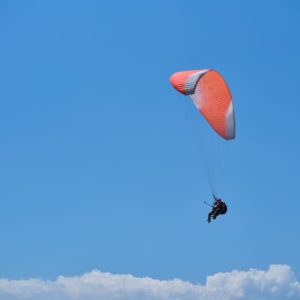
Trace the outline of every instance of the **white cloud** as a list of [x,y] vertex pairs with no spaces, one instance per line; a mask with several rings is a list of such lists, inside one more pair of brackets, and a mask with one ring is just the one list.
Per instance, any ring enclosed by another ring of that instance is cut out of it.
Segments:
[[205,285],[195,284],[178,279],[168,280],[158,280],[150,278],[138,278],[131,275],[117,275],[96,270],[77,277],[69,277],[59,276],[55,281],[46,281],[37,279],[17,280],[0,279],[0,300],[83,300],[188,300],[296,300],[300,300],[300,285],[290,267],[286,265],[271,265],[267,271],[252,269],[245,271],[240,271],[236,270],[226,273],[218,273],[212,276],[208,276]]

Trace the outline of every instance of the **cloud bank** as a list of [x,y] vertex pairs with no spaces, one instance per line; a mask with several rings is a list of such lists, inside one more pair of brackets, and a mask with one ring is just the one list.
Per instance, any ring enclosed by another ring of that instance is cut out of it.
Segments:
[[120,275],[102,272],[97,270],[75,277],[69,277],[59,276],[56,280],[48,281],[36,279],[18,280],[0,279],[0,300],[83,300],[188,300],[296,300],[300,300],[300,285],[290,267],[286,265],[271,265],[267,271],[252,269],[245,271],[241,271],[235,270],[231,272],[223,273],[219,273],[207,277],[205,285],[195,284],[180,279],[166,280],[158,280],[146,277],[144,278],[138,278],[131,275]]

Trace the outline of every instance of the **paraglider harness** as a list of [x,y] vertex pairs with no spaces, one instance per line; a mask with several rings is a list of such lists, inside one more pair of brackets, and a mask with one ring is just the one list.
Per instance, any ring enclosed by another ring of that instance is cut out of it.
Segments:
[[227,206],[225,202],[224,202],[219,198],[217,198],[213,193],[213,196],[215,200],[215,201],[212,207],[213,207],[213,211],[217,211],[219,215],[220,214],[226,214],[227,210]]
[[226,214],[227,210],[227,206],[226,203],[220,200],[216,200],[219,201],[216,204],[216,205],[215,209],[218,210],[218,213],[224,215],[222,214]]

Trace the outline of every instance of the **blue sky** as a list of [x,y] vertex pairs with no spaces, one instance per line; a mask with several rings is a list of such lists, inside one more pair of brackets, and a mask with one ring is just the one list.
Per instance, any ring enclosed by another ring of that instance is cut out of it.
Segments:
[[[235,270],[268,269],[271,264],[286,264],[300,278],[299,205],[299,125],[298,121],[299,97],[300,8],[297,1],[53,1],[0,1],[0,83],[0,142],[1,185],[0,194],[0,277],[9,279],[32,278],[55,279],[58,275],[73,276],[96,269],[114,274],[131,274],[137,277],[147,276],[161,280],[177,278],[191,282],[204,282],[208,275]],[[224,180],[222,194],[230,206],[228,215],[209,225],[205,221],[208,210],[203,201],[211,201],[210,190],[192,139],[178,96],[167,80],[174,71],[208,68],[217,69],[226,79],[233,95],[237,122],[237,136],[230,148],[227,176]]]

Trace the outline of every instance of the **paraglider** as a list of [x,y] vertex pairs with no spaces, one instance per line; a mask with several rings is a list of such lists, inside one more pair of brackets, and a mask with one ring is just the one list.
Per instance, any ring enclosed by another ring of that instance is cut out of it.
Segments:
[[227,206],[225,202],[221,199],[214,196],[215,201],[214,202],[212,206],[212,210],[211,211],[208,215],[208,217],[207,222],[209,223],[211,222],[211,218],[215,219],[220,215],[226,214],[227,210]]
[[[192,70],[177,72],[170,77],[170,82],[175,89],[182,94],[190,97],[194,105],[221,140],[230,141],[235,138],[235,119],[232,98],[230,91],[227,84],[222,76],[217,71],[209,69],[200,69],[198,70]],[[227,213],[227,205],[219,198],[215,196],[214,184],[213,180],[209,174],[212,172],[207,172],[207,176],[214,196],[215,201],[212,206],[212,210],[208,215],[208,222],[210,222],[212,217],[214,220],[218,215]],[[216,173],[220,173],[217,169]],[[217,166],[220,163],[216,163]]]

